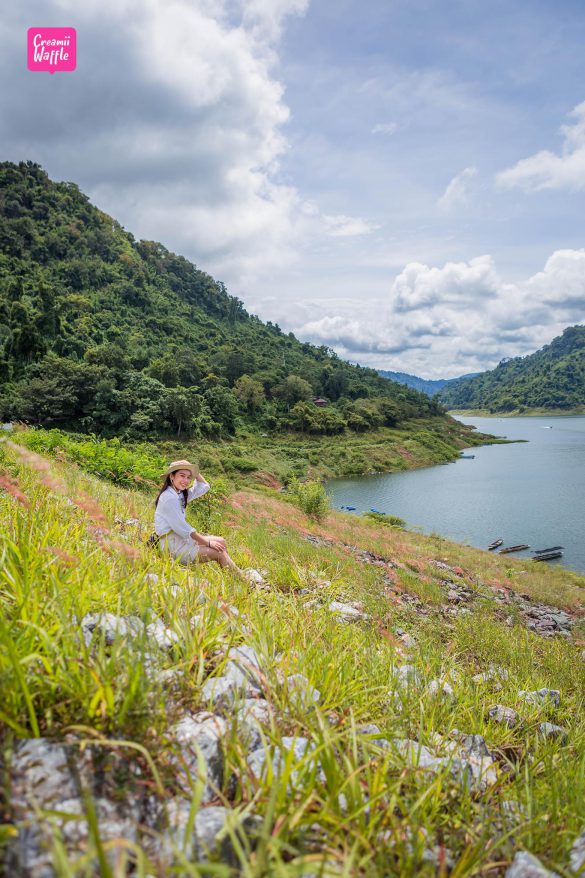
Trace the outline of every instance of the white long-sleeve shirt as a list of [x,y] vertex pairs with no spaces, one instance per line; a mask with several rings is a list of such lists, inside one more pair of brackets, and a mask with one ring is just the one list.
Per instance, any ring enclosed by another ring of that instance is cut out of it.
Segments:
[[[160,538],[172,531],[182,537],[187,538],[196,530],[186,521],[186,511],[183,507],[183,498],[182,493],[169,486],[160,496],[155,512],[154,527],[155,531]],[[210,489],[210,485],[206,482],[197,481],[188,491],[187,502],[203,495]]]

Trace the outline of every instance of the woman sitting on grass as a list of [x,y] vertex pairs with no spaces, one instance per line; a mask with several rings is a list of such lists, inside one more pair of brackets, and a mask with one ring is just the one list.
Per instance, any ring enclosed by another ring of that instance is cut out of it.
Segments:
[[165,481],[155,501],[155,515],[154,528],[159,540],[160,547],[184,565],[194,562],[204,563],[215,560],[222,568],[228,568],[238,576],[244,576],[227,552],[225,539],[219,536],[199,534],[186,520],[186,507],[189,502],[206,493],[210,487],[194,465],[184,459],[170,464],[165,474]]

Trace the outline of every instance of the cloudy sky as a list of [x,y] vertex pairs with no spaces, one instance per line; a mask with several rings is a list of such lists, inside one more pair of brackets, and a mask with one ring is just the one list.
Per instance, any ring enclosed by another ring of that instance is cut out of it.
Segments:
[[[494,367],[502,357],[531,353],[571,324],[585,321],[585,5],[579,0],[342,0],[24,0],[0,11],[0,152],[2,159],[39,161],[54,179],[76,181],[94,202],[139,237],[159,240],[226,283],[251,311],[304,339],[327,345],[354,362],[431,377],[447,377]],[[78,37],[78,70],[53,76],[26,70],[26,29],[31,26],[74,26]]]

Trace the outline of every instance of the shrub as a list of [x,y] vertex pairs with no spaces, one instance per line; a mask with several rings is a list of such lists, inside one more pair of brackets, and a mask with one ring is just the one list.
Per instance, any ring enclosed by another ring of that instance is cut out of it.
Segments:
[[406,524],[405,520],[397,516],[389,515],[377,512],[370,511],[363,513],[363,516],[383,526],[400,528],[404,528]]
[[328,496],[322,483],[318,481],[308,481],[303,483],[293,480],[289,484],[289,489],[296,503],[302,511],[310,517],[317,521],[322,521],[330,511],[330,501]]
[[130,445],[117,438],[111,439],[100,439],[93,435],[88,436],[72,435],[55,429],[51,430],[35,429],[21,433],[18,440],[21,444],[38,453],[49,453],[57,456],[63,454],[89,472],[124,486],[140,485],[144,483],[151,489],[153,485],[160,483],[162,474],[166,468],[166,460],[152,447],[142,443]]
[[188,521],[199,531],[204,533],[217,532],[221,527],[226,506],[226,500],[230,493],[231,487],[227,480],[220,478],[214,478],[209,491],[194,503],[190,503],[187,509]]
[[238,471],[236,472],[247,473],[255,471],[258,469],[258,465],[250,459],[242,457],[233,457],[231,458],[227,458],[224,462],[224,467],[227,472]]

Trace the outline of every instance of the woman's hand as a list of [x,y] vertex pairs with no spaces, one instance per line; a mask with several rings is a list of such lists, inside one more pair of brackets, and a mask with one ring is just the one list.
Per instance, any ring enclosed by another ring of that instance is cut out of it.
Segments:
[[219,552],[226,552],[226,542],[224,538],[219,536],[198,534],[196,532],[192,532],[191,536],[202,548],[209,548]]

